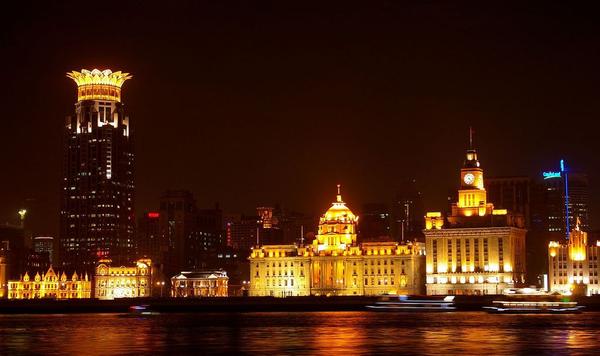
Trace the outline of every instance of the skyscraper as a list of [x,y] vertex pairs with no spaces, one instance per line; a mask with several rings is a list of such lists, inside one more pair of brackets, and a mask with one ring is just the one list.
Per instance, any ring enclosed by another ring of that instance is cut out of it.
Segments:
[[132,129],[122,101],[121,90],[123,83],[132,77],[127,73],[84,69],[79,72],[73,71],[66,74],[77,83],[78,97],[75,107],[75,114],[67,118],[64,129],[64,142],[63,173],[60,222],[60,258],[65,269],[91,272],[98,258],[110,258],[116,263],[125,262],[130,257],[134,247],[134,161]]

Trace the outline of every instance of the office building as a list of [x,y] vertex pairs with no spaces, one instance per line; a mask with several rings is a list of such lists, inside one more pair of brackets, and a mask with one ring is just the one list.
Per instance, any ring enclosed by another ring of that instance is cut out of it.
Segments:
[[389,241],[392,239],[391,232],[391,216],[389,208],[386,204],[376,203],[372,203],[363,205],[361,217],[360,221],[358,223],[358,238],[360,242],[379,241]]
[[69,271],[92,271],[100,258],[110,258],[115,261],[127,262],[134,251],[134,170],[133,131],[122,100],[121,89],[123,83],[132,77],[127,73],[84,69],[80,72],[72,71],[66,75],[77,83],[78,95],[74,115],[67,118],[64,128],[63,174],[60,219],[60,234],[59,238],[60,258],[63,268]]
[[574,228],[571,232],[568,240],[556,241],[551,241],[548,246],[549,270],[548,277],[549,291],[568,295],[573,294],[589,295],[600,294],[600,286],[599,277],[600,269],[599,265],[600,245],[598,241],[594,245],[588,244],[588,233],[582,230],[577,219],[576,224]]
[[250,296],[274,296],[279,297],[317,295],[379,295],[388,293],[395,294],[418,294],[423,292],[424,280],[424,247],[422,243],[410,243],[402,244],[392,241],[373,242],[358,244],[356,230],[358,218],[344,203],[338,186],[337,199],[320,219],[316,239],[309,245],[264,245],[254,248],[250,256]]
[[133,265],[123,266],[121,265],[113,266],[111,259],[104,259],[99,261],[95,271],[94,281],[95,285],[95,298],[102,299],[132,298],[145,297],[151,297],[153,286],[152,271],[152,262],[148,259],[139,259]]
[[64,300],[65,299],[79,299],[91,297],[91,283],[87,274],[82,278],[75,273],[72,274],[71,278],[68,278],[65,272],[60,273],[56,273],[51,266],[45,273],[41,273],[37,272],[32,280],[27,272],[18,280],[12,280],[8,282],[8,299],[37,299],[44,298]]
[[466,154],[466,158],[460,173],[461,186],[458,192],[458,200],[452,204],[450,214],[444,218],[441,212],[430,212],[426,214],[424,234],[426,238],[427,271],[427,294],[432,295],[463,294],[501,294],[504,289],[516,286],[525,282],[525,224],[523,215],[510,213],[505,209],[495,209],[493,204],[487,200],[487,192],[484,185],[483,170],[478,159],[476,150],[470,148]]
[[222,270],[214,270],[216,271],[183,272],[171,278],[171,296],[177,298],[220,297],[228,297],[228,279],[227,272]]

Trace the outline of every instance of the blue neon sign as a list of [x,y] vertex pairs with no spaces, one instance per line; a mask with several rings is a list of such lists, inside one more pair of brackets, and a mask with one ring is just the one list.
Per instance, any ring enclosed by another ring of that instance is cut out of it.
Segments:
[[544,172],[542,173],[543,177],[544,180],[549,179],[556,178],[560,178],[561,176],[561,172],[553,172],[549,171],[551,172]]

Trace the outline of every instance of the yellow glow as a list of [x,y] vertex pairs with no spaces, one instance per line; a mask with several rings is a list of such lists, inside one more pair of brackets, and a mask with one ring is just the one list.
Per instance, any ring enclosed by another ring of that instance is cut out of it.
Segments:
[[494,209],[492,213],[494,215],[507,215],[507,209]]
[[109,69],[102,71],[95,69],[91,71],[82,68],[81,72],[73,71],[67,73],[67,76],[75,81],[78,87],[78,101],[87,100],[108,100],[120,102],[121,100],[121,88],[124,82],[133,77],[128,73],[124,73],[120,71],[113,72]]
[[427,212],[426,215],[426,217],[441,217],[441,212]]

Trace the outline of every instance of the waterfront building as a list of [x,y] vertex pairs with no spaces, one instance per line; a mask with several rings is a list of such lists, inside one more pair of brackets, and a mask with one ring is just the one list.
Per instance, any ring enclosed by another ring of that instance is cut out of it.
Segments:
[[418,294],[423,292],[425,251],[422,243],[410,243],[402,244],[392,241],[357,243],[356,229],[358,218],[344,203],[338,186],[337,199],[320,219],[316,238],[311,245],[266,245],[254,247],[249,258],[250,264],[250,296],[274,296],[279,297],[317,295],[377,295],[389,293],[396,294]]
[[568,240],[563,242],[553,241],[549,243],[548,248],[549,267],[548,270],[548,287],[550,292],[557,292],[563,294],[569,294],[573,293],[589,295],[600,294],[600,286],[599,279],[600,267],[598,258],[600,254],[600,243],[598,240],[595,245],[588,245],[588,234],[580,228],[580,220],[577,220],[576,226],[571,232]]
[[91,297],[91,282],[88,278],[87,272],[82,279],[75,271],[69,279],[65,273],[56,273],[51,265],[45,274],[37,272],[32,280],[27,271],[18,281],[12,280],[8,282],[8,299],[38,299],[42,298],[61,299],[79,299]]
[[109,259],[104,259],[99,261],[94,277],[95,289],[95,298],[102,299],[130,298],[143,297],[150,297],[152,294],[152,262],[148,259],[140,259],[136,261],[134,265],[122,266],[111,266],[112,261]]
[[432,295],[463,294],[501,294],[503,290],[525,282],[525,236],[524,219],[522,215],[509,213],[506,209],[495,209],[493,204],[487,200],[487,193],[484,185],[483,172],[475,150],[471,148],[466,152],[466,159],[460,172],[461,186],[458,192],[458,201],[452,204],[450,214],[444,218],[441,212],[428,212],[425,218],[425,229],[427,260],[427,294]]
[[182,272],[178,275],[171,278],[171,296],[176,298],[213,297],[228,297],[228,283],[229,279],[226,271],[220,270],[215,271]]
[[66,74],[77,83],[78,97],[75,107],[75,115],[68,117],[64,128],[63,174],[60,219],[60,258],[63,268],[70,270],[85,270],[91,272],[99,259],[109,258],[120,263],[126,263],[134,251],[134,166],[133,137],[130,119],[126,114],[121,94],[121,88],[124,82],[132,77],[128,73],[84,69],[79,72],[73,71]]

